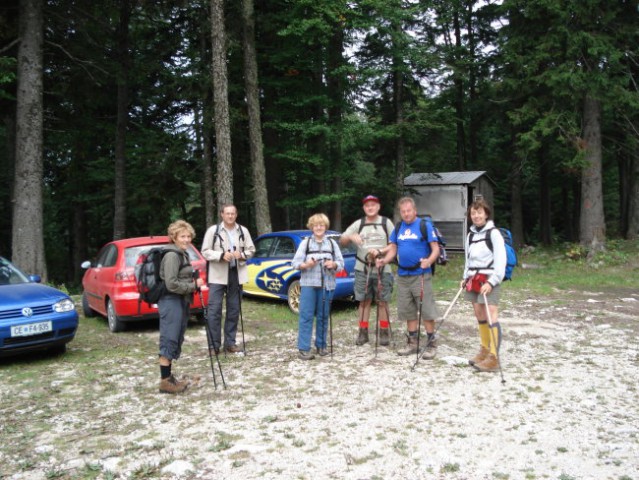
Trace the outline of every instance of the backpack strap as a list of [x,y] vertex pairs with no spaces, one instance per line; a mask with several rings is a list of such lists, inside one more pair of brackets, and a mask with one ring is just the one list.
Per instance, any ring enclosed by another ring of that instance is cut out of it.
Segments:
[[219,232],[220,232],[220,223],[218,223],[217,225],[216,223],[216,228],[211,246],[212,251],[214,248],[215,243],[216,239],[219,239],[219,244],[221,249],[224,250],[223,244],[223,240]]
[[[217,223],[215,231],[212,244],[210,249],[213,249],[215,244],[215,240],[219,238],[219,244],[221,249],[224,250],[224,242],[222,237],[220,233],[220,230],[222,223]],[[237,228],[239,232],[238,236],[238,240],[240,243],[240,247],[243,254],[245,249],[245,242],[244,227],[238,223],[236,223]]]
[[366,217],[362,217],[360,220],[360,225],[358,230],[358,234],[360,234],[365,226],[366,226]]
[[[496,230],[496,227],[493,227],[486,230],[484,238],[478,240],[474,240],[474,237],[478,234],[472,231],[468,233],[468,240],[469,246],[474,243],[478,243],[485,242],[490,251],[494,252],[493,244],[491,236],[493,230]],[[478,270],[485,269],[489,269],[493,267],[494,261],[494,255],[493,257],[493,261],[490,262],[488,266],[479,268]]]
[[[333,261],[335,261],[335,242],[332,238],[327,238],[331,247],[331,252],[330,250],[331,256]],[[306,255],[307,257],[310,251],[310,241],[312,237],[310,236],[305,239],[306,243],[307,241],[306,248]],[[319,250],[314,252],[315,253],[329,253],[322,250],[321,245]]]

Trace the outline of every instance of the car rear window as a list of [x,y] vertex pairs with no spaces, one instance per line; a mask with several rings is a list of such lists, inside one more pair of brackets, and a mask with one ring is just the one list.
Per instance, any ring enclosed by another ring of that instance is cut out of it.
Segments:
[[[169,244],[153,244],[149,245],[130,247],[125,250],[125,267],[134,267],[137,262],[139,255],[144,252],[158,246],[163,247],[167,246]],[[190,246],[187,250],[189,256],[189,260],[192,262],[200,259],[194,247]]]

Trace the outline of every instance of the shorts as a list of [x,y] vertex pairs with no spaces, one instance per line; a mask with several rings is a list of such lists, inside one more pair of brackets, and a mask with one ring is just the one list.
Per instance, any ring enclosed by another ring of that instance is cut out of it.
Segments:
[[[500,298],[500,285],[496,285],[498,286],[493,287],[491,293],[486,295],[487,300],[489,305],[498,305]],[[477,304],[484,304],[484,298],[481,294],[474,292],[470,292],[466,290],[464,292],[464,297],[465,299]]]
[[[418,313],[420,300],[422,275],[413,275],[409,276],[397,276],[397,301],[398,315],[399,319],[405,321],[416,320],[420,317]],[[435,320],[441,317],[436,307],[432,287],[432,275],[429,273],[424,273],[423,296],[421,315],[422,320]]]
[[[356,301],[371,300],[378,300],[378,280],[377,272],[371,272],[368,278],[368,289],[366,286],[367,277],[365,271],[355,271],[354,294]],[[391,299],[394,281],[392,273],[387,272],[382,274],[381,295],[379,299],[380,300],[388,303]]]

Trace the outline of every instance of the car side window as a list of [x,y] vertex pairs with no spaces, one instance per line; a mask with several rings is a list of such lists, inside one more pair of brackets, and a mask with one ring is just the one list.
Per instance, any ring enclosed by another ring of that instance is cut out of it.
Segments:
[[117,249],[115,245],[110,244],[104,247],[98,254],[96,261],[96,267],[109,267],[114,265],[117,258]]
[[189,261],[191,262],[199,260],[200,258],[197,254],[193,246],[189,246],[187,249],[187,252],[189,257]]
[[276,238],[272,237],[261,239],[257,241],[255,246],[256,250],[255,254],[254,254],[253,258],[263,258],[268,257],[272,246]]
[[295,253],[295,245],[293,239],[286,237],[281,237],[278,242],[275,248],[274,252],[272,256],[282,258],[292,258]]
[[116,264],[117,258],[117,247],[114,245],[110,245],[103,265],[105,267],[112,267]]

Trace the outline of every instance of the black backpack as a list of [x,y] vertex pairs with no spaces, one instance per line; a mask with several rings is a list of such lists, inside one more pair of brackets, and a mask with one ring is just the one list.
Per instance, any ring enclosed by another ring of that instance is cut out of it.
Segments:
[[[221,249],[224,250],[224,242],[222,237],[219,232],[220,232],[220,223],[217,223],[215,231],[213,241],[211,247],[213,249],[215,244],[216,238],[218,241]],[[242,244],[242,250],[244,249],[244,245],[245,239],[243,228],[240,224],[236,224],[239,229],[238,241]]]
[[[335,245],[334,247],[335,242],[332,238],[327,238],[331,247],[330,254],[331,252],[332,259],[334,262],[335,258]],[[305,239],[306,243],[306,252],[305,254],[307,257],[310,252],[310,241],[311,237],[308,237]],[[325,251],[320,249],[320,250],[312,252],[313,253],[330,253]]]
[[[430,222],[433,228],[439,247],[439,254],[435,264],[431,264],[431,274],[435,276],[435,269],[436,265],[445,265],[448,263],[448,259],[446,249],[446,241],[434,223],[429,215],[425,217],[421,217],[420,228],[423,242],[427,240],[427,222]],[[399,221],[395,226],[394,230],[396,239],[403,221]],[[409,267],[401,266],[402,269],[409,270],[415,270],[421,267],[418,262],[416,265]]]
[[[172,251],[177,254],[174,250],[169,250],[163,247],[154,247],[149,250],[144,252],[139,255],[134,269],[137,289],[139,293],[139,307],[142,300],[150,306],[157,303],[162,296],[167,292],[165,283],[160,277],[160,268],[162,260],[165,254]],[[180,260],[180,270],[183,266],[183,256],[179,254]]]

